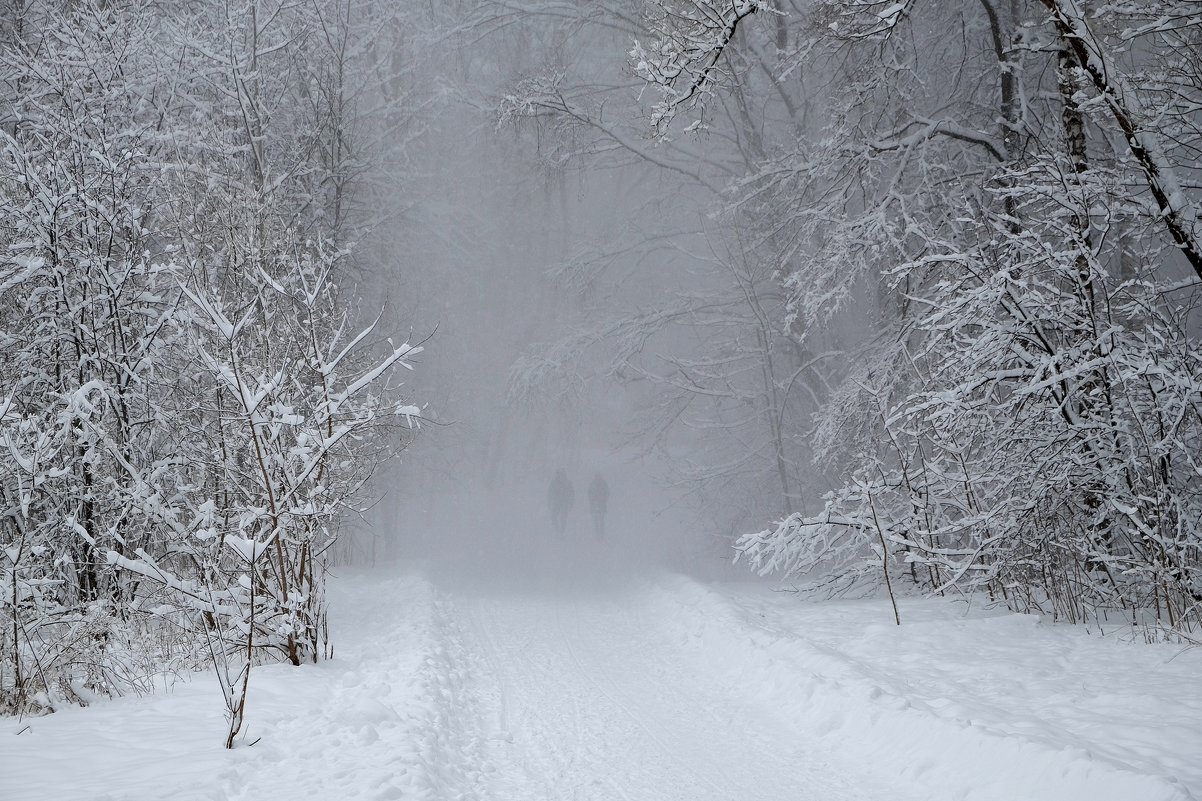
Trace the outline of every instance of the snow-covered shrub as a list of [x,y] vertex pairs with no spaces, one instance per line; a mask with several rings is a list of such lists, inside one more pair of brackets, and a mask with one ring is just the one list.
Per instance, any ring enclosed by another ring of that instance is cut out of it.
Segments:
[[149,0],[118,4],[88,1],[20,7],[0,43],[0,79],[12,94],[11,114],[0,120],[0,544],[0,709],[47,710],[100,693],[146,689],[155,673],[211,661],[241,687],[235,725],[240,718],[250,662],[274,656],[298,663],[319,658],[324,634],[324,554],[376,465],[406,442],[418,410],[399,401],[397,372],[419,348],[387,341],[372,322],[360,323],[340,294],[354,263],[349,232],[351,185],[348,146],[353,106],[330,77],[348,45],[301,52],[309,32],[335,30],[323,7],[281,3],[274,14],[257,15],[253,5],[173,8]]

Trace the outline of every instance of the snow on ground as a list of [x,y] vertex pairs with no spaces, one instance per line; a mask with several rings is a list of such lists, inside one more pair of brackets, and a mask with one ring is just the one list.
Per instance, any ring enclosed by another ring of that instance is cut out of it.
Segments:
[[489,801],[711,799],[943,801],[1185,801],[1202,797],[1202,652],[1146,645],[1119,631],[1104,637],[1026,616],[973,612],[946,601],[904,601],[900,630],[880,600],[809,603],[755,584],[707,583],[672,575],[552,581],[532,575],[517,583],[432,580],[413,573],[397,578],[350,574],[337,582],[333,593],[337,659],[317,666],[260,668],[252,678],[247,741],[260,741],[228,753],[220,748],[224,725],[219,694],[208,676],[177,684],[168,696],[108,702],[0,727],[0,799],[126,801],[157,799],[480,799]]
[[810,799],[832,801],[873,798],[903,801],[923,798],[879,776],[865,775],[839,756],[837,745],[800,737],[769,707],[732,692],[724,670],[714,670],[688,643],[664,638],[659,614],[684,609],[679,603],[667,609],[638,585],[565,594],[537,590],[496,596],[461,597],[457,603],[471,651],[483,656],[477,679],[501,735],[488,740],[496,777],[488,798],[527,801],[547,799],[681,800],[686,801]]
[[658,615],[668,636],[674,636],[715,671],[725,671],[733,691],[760,701],[790,720],[798,735],[836,744],[842,755],[932,799],[1183,801],[1202,796],[1202,652],[1166,645],[1150,646],[1118,625],[1107,638],[1026,615],[978,612],[966,617],[962,606],[938,599],[901,601],[902,627],[895,626],[886,601],[800,602],[788,593],[772,593],[761,586],[709,587],[677,577],[657,584],[654,604],[679,610]]
[[244,739],[232,752],[223,750],[224,710],[216,680],[205,673],[175,684],[168,695],[101,702],[88,709],[68,709],[46,717],[3,722],[4,746],[0,751],[0,799],[7,801],[213,801],[229,799],[450,799],[475,782],[471,743],[457,723],[463,660],[447,647],[435,594],[427,580],[411,575],[389,579],[346,576],[331,589],[331,625],[338,633],[333,661],[297,668],[287,665],[266,666],[253,670]]

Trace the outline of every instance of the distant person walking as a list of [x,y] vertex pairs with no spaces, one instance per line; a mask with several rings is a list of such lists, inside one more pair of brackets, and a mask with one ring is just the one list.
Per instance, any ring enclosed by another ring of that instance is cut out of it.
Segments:
[[588,495],[595,533],[598,539],[604,539],[605,533],[605,520],[609,495],[609,487],[602,475],[598,472],[594,476],[588,488]]
[[554,529],[558,535],[562,536],[566,529],[567,518],[574,504],[574,490],[571,482],[568,478],[565,469],[560,468],[555,473],[548,490],[548,504]]

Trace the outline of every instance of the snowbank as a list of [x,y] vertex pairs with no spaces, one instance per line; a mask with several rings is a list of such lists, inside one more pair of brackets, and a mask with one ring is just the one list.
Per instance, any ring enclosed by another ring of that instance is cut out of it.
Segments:
[[886,603],[874,601],[809,603],[754,587],[707,587],[683,577],[658,581],[654,589],[657,624],[727,676],[730,691],[769,705],[788,717],[801,735],[831,740],[852,765],[897,778],[900,786],[925,789],[930,799],[971,799],[975,801],[1185,801],[1202,796],[1202,653],[1169,646],[1150,646],[1117,636],[1099,637],[1068,626],[1053,626],[1036,617],[1010,614],[963,616],[956,605],[943,601],[911,601],[902,605],[902,628],[892,625]]

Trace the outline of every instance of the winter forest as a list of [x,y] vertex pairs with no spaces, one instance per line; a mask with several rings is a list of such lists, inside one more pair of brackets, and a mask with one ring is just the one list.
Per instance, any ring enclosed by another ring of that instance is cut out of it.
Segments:
[[0,0],[0,724],[0,797],[18,799],[298,798],[565,799],[1202,799],[1202,731],[1202,140],[1202,1],[1170,0]]

